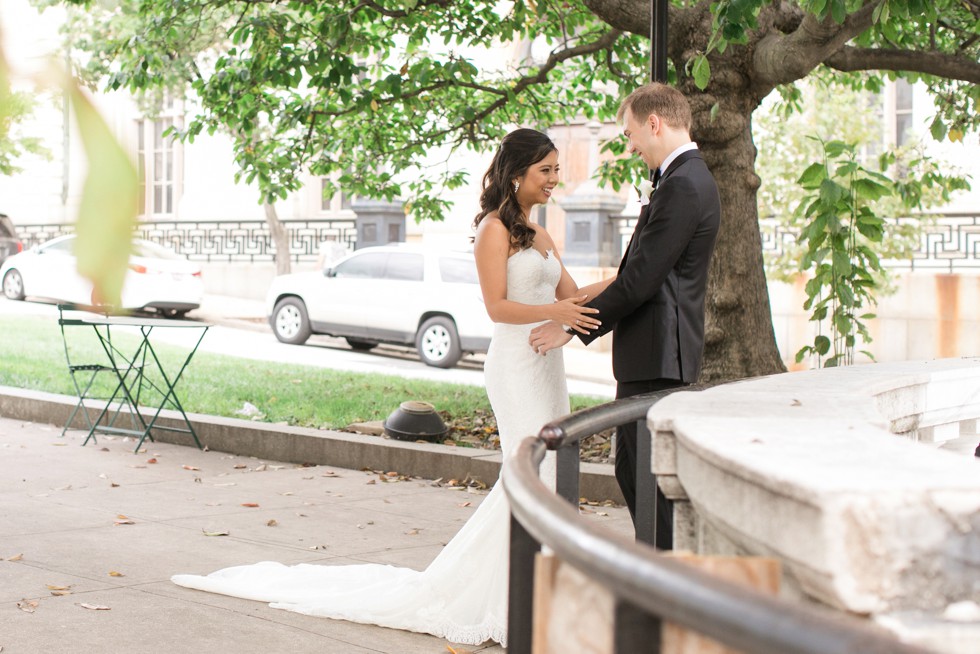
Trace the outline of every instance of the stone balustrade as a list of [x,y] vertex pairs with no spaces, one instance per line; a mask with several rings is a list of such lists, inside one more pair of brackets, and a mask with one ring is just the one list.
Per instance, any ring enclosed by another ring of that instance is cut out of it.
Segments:
[[943,444],[976,436],[980,405],[980,357],[844,367],[783,374],[723,385],[697,393],[677,393],[653,406],[648,415],[649,428],[655,435],[652,466],[662,490],[674,501],[675,547],[705,554],[739,554],[777,557],[783,564],[785,592],[873,619],[908,638],[948,652],[980,652],[980,464],[971,451],[944,449]]

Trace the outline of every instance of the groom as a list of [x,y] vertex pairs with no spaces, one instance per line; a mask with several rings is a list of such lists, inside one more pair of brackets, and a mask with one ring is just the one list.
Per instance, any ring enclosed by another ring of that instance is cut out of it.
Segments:
[[[720,201],[716,184],[690,135],[692,116],[688,101],[677,89],[655,82],[635,90],[622,103],[616,116],[628,141],[628,151],[641,157],[654,174],[654,191],[641,211],[615,280],[587,306],[599,309],[600,328],[583,335],[552,321],[531,330],[530,345],[540,353],[565,345],[575,334],[587,344],[612,329],[613,333],[613,370],[617,383],[617,399],[691,384],[697,380],[701,364],[704,335],[704,305],[709,265],[720,221]],[[635,523],[636,505],[636,423],[617,428],[615,474]],[[672,524],[668,502],[657,490],[657,546],[667,550],[672,542]]]

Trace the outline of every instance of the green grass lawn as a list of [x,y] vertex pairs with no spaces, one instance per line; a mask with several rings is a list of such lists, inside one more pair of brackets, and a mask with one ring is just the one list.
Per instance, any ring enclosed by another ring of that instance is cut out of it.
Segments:
[[[355,422],[383,420],[400,402],[412,399],[433,403],[452,430],[452,439],[460,444],[492,445],[497,430],[483,387],[405,379],[395,376],[357,373],[252,360],[198,351],[177,386],[185,411],[227,417],[242,417],[235,414],[247,401],[259,409],[262,421],[326,429],[341,429]],[[48,318],[0,315],[0,385],[71,395],[76,393],[67,369],[64,343],[56,321]],[[69,333],[73,359],[85,362],[105,360],[105,355],[91,329],[74,327]],[[178,368],[188,350],[175,346],[154,346],[167,371]],[[136,349],[137,337],[118,333],[113,340],[124,353]],[[103,374],[95,388],[97,397],[106,397],[112,389],[110,376]],[[603,403],[602,399],[572,396],[572,410]]]

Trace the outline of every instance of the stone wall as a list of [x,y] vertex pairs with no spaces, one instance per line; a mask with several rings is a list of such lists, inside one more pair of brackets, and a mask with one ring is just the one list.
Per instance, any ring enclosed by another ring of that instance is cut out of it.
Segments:
[[960,440],[975,445],[980,403],[980,358],[857,366],[790,373],[721,386],[698,393],[678,393],[653,406],[647,419],[655,438],[652,467],[662,488],[675,502],[675,547],[700,553],[772,556],[784,563],[784,592],[858,615],[867,615],[922,644],[948,652],[977,652],[980,637],[980,461],[969,451],[949,451],[939,445]]

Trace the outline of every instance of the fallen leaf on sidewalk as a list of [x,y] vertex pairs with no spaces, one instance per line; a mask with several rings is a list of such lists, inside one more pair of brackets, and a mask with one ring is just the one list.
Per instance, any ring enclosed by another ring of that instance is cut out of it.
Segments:
[[372,479],[368,481],[367,480],[366,484],[371,485],[376,484],[376,479]]
[[6,560],[11,562],[15,561],[19,561],[23,559],[23,555],[24,554],[20,553],[7,558]]
[[458,503],[457,506],[461,508],[465,508],[471,506],[472,503],[468,501],[464,501],[466,502]]
[[78,605],[83,608],[90,610],[111,610],[110,607],[102,605],[96,605],[85,603],[79,603]]
[[116,488],[120,486],[118,483],[112,482],[110,485],[111,488]]
[[108,576],[115,577],[121,577],[126,576],[122,573],[117,571],[110,571],[109,573],[108,571]]
[[278,525],[278,524],[277,520],[273,519],[271,519],[267,522],[267,526],[272,527],[274,527]]
[[341,477],[335,472],[331,471],[327,471],[320,476],[325,477]]
[[232,467],[235,469],[246,469],[247,467],[247,465],[243,464],[237,464]]
[[30,613],[34,613],[36,609],[39,604],[39,600],[25,600],[27,599],[17,602],[17,607],[22,611]]
[[121,514],[117,516],[114,522],[115,525],[128,525],[135,524],[133,520],[130,519],[126,516]]
[[253,469],[255,470],[253,471],[266,471],[268,467],[266,464],[262,464]]
[[406,534],[404,535],[417,535],[422,531],[418,528],[414,528],[404,533]]
[[71,586],[67,586],[57,585],[47,584],[47,588],[52,591],[63,591],[70,590]]
[[447,644],[447,650],[452,654],[472,654],[474,653],[470,650],[459,648],[455,648]]
[[149,464],[155,464],[158,462],[156,458],[154,457],[155,458],[151,458],[146,461]]
[[226,530],[212,531],[202,530],[205,536],[227,536],[231,533]]
[[249,508],[258,508],[260,505],[257,503],[249,502],[245,502],[247,503],[242,503],[241,506]]
[[182,468],[186,470],[197,471],[201,470],[200,469],[200,468],[195,466],[189,465],[183,465]]
[[70,595],[71,593],[70,591],[66,590],[52,590],[54,591],[50,591],[51,595],[54,596],[61,596]]

